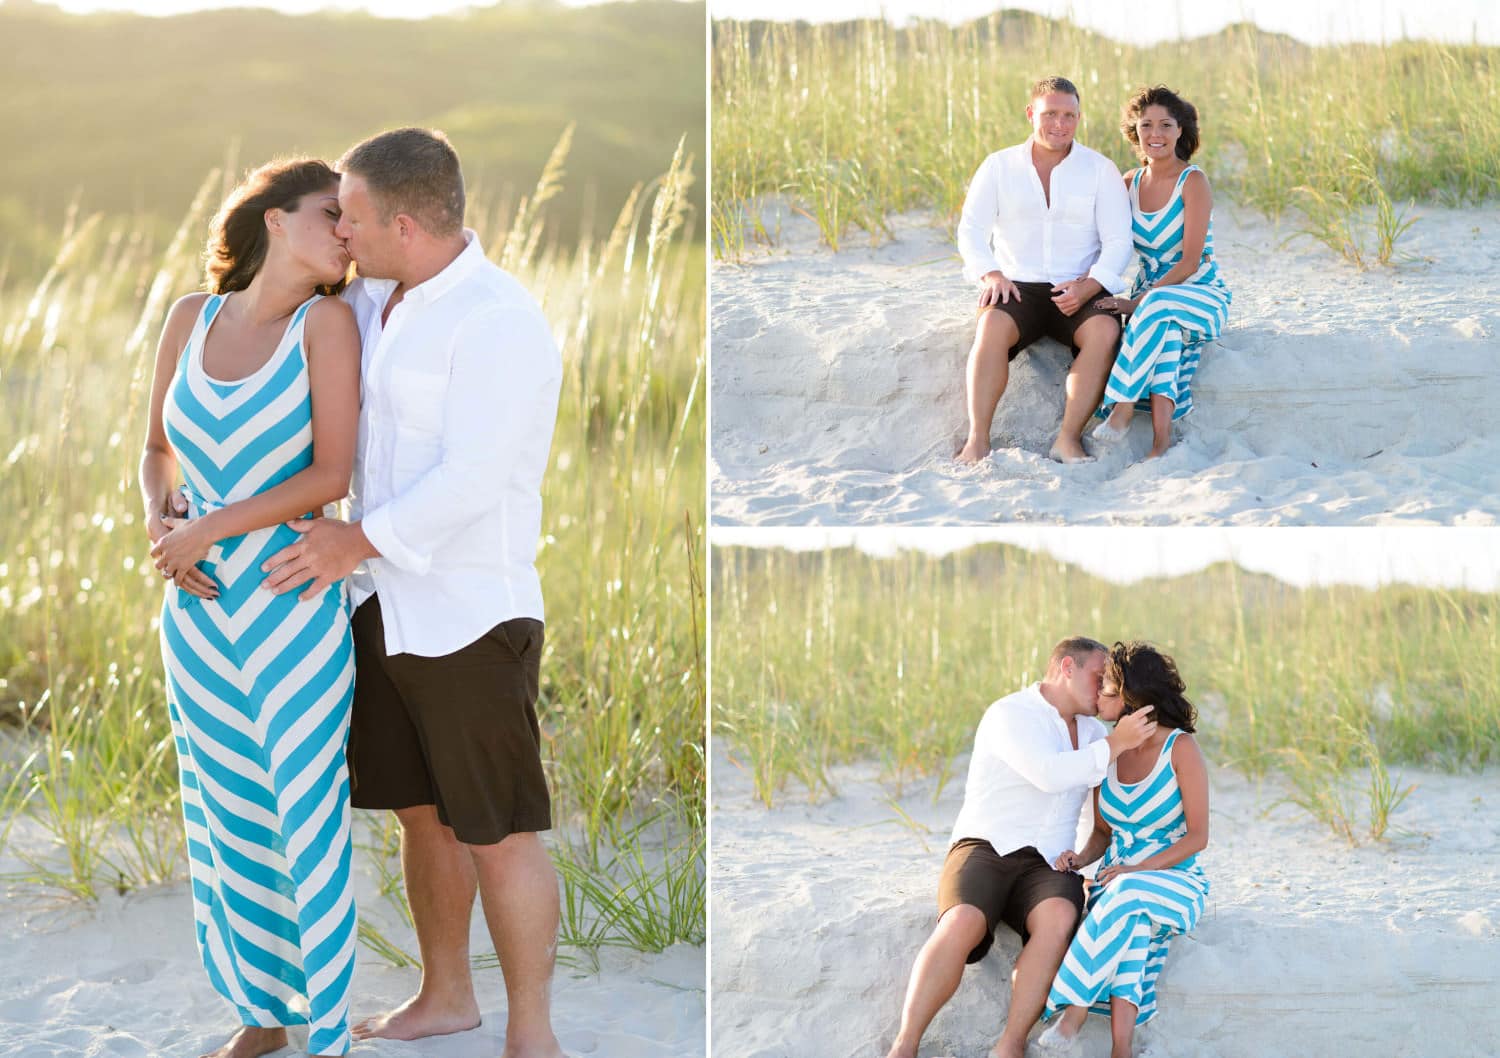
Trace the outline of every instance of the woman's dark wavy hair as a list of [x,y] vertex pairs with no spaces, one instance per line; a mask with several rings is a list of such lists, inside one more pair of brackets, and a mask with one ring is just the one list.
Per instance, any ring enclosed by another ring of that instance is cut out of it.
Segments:
[[[264,215],[268,209],[279,208],[286,212],[295,212],[303,196],[338,184],[340,176],[332,167],[319,159],[295,158],[272,161],[250,172],[229,195],[212,220],[205,256],[205,277],[209,292],[219,294],[246,289],[264,263],[269,244]],[[318,288],[319,293],[336,294],[344,287],[345,279],[336,284]]]
[[1154,105],[1163,106],[1178,124],[1182,132],[1174,150],[1179,158],[1187,162],[1197,150],[1200,142],[1197,108],[1164,85],[1156,85],[1139,91],[1127,101],[1122,111],[1121,130],[1138,155],[1142,157],[1136,124],[1146,108]]
[[1116,641],[1109,654],[1103,676],[1119,688],[1127,714],[1147,705],[1155,706],[1151,718],[1164,728],[1195,732],[1196,708],[1184,695],[1185,685],[1178,672],[1174,660],[1148,643],[1138,641],[1127,644]]

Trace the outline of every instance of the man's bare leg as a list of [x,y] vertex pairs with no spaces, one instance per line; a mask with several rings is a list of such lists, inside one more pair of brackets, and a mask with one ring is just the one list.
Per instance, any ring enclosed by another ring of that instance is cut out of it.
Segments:
[[952,996],[960,983],[968,954],[980,943],[988,930],[984,913],[973,905],[959,904],[945,912],[917,957],[906,992],[898,1035],[888,1054],[888,1058],[915,1058],[921,1038],[937,1013]]
[[1088,458],[1081,439],[1084,426],[1100,402],[1115,358],[1120,329],[1117,319],[1112,316],[1100,315],[1092,317],[1079,326],[1074,336],[1080,350],[1066,380],[1066,403],[1061,427],[1049,454],[1053,459],[1063,462],[1077,462]]
[[469,930],[476,888],[475,868],[467,847],[456,840],[451,829],[439,822],[435,806],[425,805],[396,811],[402,827],[402,863],[406,889],[415,924],[423,969],[418,994],[391,1011],[360,1021],[351,1032],[356,1039],[381,1038],[408,1040],[469,1030],[479,1026],[481,1019],[472,984],[469,959]]
[[1052,897],[1038,903],[1027,916],[1026,925],[1030,935],[1017,960],[1013,977],[1011,1001],[1002,1035],[991,1052],[994,1058],[1023,1058],[1028,1034],[1044,1010],[1046,998],[1074,933],[1078,920],[1078,910],[1072,902],[1062,897]]
[[1008,383],[1009,350],[1019,339],[1019,330],[1010,314],[996,309],[991,309],[980,314],[968,361],[966,377],[969,423],[966,441],[956,456],[959,462],[974,463],[984,458],[990,453],[990,431],[995,411]]
[[1171,433],[1172,419],[1175,409],[1175,404],[1169,397],[1153,392],[1150,397],[1153,432],[1153,447],[1147,458],[1150,459],[1159,458],[1164,455],[1171,444]]
[[1136,1017],[1138,1011],[1136,1006],[1119,996],[1112,996],[1110,1001],[1111,1015],[1111,1035],[1112,1041],[1111,1058],[1132,1058],[1132,1051]]
[[243,1026],[220,1048],[199,1057],[203,1058],[255,1058],[287,1046],[287,1035],[285,1027],[260,1027],[259,1026]]
[[478,875],[479,891],[486,919],[504,977],[508,1003],[504,1058],[564,1058],[550,1022],[550,994],[559,918],[558,880],[547,850],[536,833],[513,833],[497,844],[468,846]]

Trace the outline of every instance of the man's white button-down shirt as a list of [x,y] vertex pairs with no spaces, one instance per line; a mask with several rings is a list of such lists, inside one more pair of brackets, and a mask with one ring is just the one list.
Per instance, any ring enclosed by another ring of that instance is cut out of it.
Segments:
[[982,162],[968,189],[956,238],[967,278],[976,283],[987,273],[997,269],[1013,282],[1064,282],[1088,275],[1114,295],[1126,289],[1124,274],[1133,262],[1130,201],[1119,171],[1108,158],[1076,142],[1050,175],[1050,204],[1032,160],[1032,139],[992,154]]
[[487,260],[473,231],[465,231],[467,246],[441,273],[407,291],[382,325],[382,313],[397,281],[358,278],[343,295],[356,313],[362,340],[362,398],[350,510],[382,557],[368,561],[350,579],[354,605],[378,592],[388,652],[440,657],[468,645],[500,622],[518,617],[544,619],[540,582],[534,564],[541,523],[540,489],[554,430],[562,371],[559,351],[538,304],[515,279]]
[[1111,761],[1106,728],[1096,717],[1076,717],[1078,747],[1075,751],[1064,719],[1044,698],[1037,683],[992,703],[978,725],[962,803],[949,843],[965,838],[987,839],[1000,856],[1034,845],[1050,865],[1064,851],[1075,848],[1083,808],[1091,788],[1102,782]]

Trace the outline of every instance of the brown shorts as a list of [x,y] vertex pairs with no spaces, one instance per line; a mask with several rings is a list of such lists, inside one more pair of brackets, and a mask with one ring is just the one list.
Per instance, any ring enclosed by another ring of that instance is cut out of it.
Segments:
[[985,916],[988,928],[985,938],[969,953],[966,963],[979,962],[988,952],[993,942],[996,923],[1003,922],[1020,936],[1024,945],[1029,938],[1025,923],[1030,911],[1045,899],[1063,897],[1073,903],[1081,919],[1085,907],[1082,877],[1078,873],[1054,871],[1034,846],[1027,846],[1002,856],[985,839],[965,838],[952,844],[945,860],[938,891],[939,918],[951,908],[960,904],[975,905]]
[[551,827],[550,802],[540,754],[540,733],[536,707],[544,627],[538,619],[518,618],[504,622],[470,644],[446,656],[387,655],[378,596],[359,605],[352,620],[355,647],[356,677],[348,755],[352,804],[363,809],[395,809],[431,804],[460,842],[476,845],[496,844],[511,833],[544,831]]
[[1052,300],[1052,284],[1041,282],[1016,282],[1022,298],[1018,301],[1014,297],[1007,303],[997,303],[979,308],[979,315],[992,310],[998,310],[1010,316],[1017,327],[1019,338],[1009,351],[1009,359],[1014,360],[1021,351],[1042,337],[1050,337],[1069,347],[1075,359],[1080,349],[1074,340],[1078,326],[1096,316],[1114,316],[1114,314],[1094,306],[1098,298],[1090,299],[1071,316],[1064,315]]

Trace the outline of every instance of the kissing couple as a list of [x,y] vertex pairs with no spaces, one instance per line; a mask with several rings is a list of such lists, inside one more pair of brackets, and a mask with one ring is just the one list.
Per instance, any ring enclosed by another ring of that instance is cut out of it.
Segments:
[[[1210,888],[1196,858],[1208,844],[1208,784],[1205,760],[1193,736],[1196,714],[1173,659],[1145,642],[1105,644],[1077,635],[1055,645],[1043,680],[991,704],[978,725],[961,807],[939,881],[936,926],[918,954],[907,989],[898,1034],[887,1058],[916,1058],[918,1045],[931,1020],[957,990],[965,965],[985,958],[1001,923],[1021,938],[1004,1028],[991,1053],[996,1058],[1023,1058],[1032,1027],[1042,1018],[1056,1018],[1033,1043],[1048,1053],[1066,1054],[1079,1048],[1078,1035],[1090,1012],[1110,1019],[1113,1058],[1133,1058],[1134,1030],[1157,1014],[1156,987],[1172,937],[1195,928]],[[1081,849],[1075,846],[1084,801],[1093,792],[1093,825]],[[1091,883],[1079,872],[1099,860]]]

